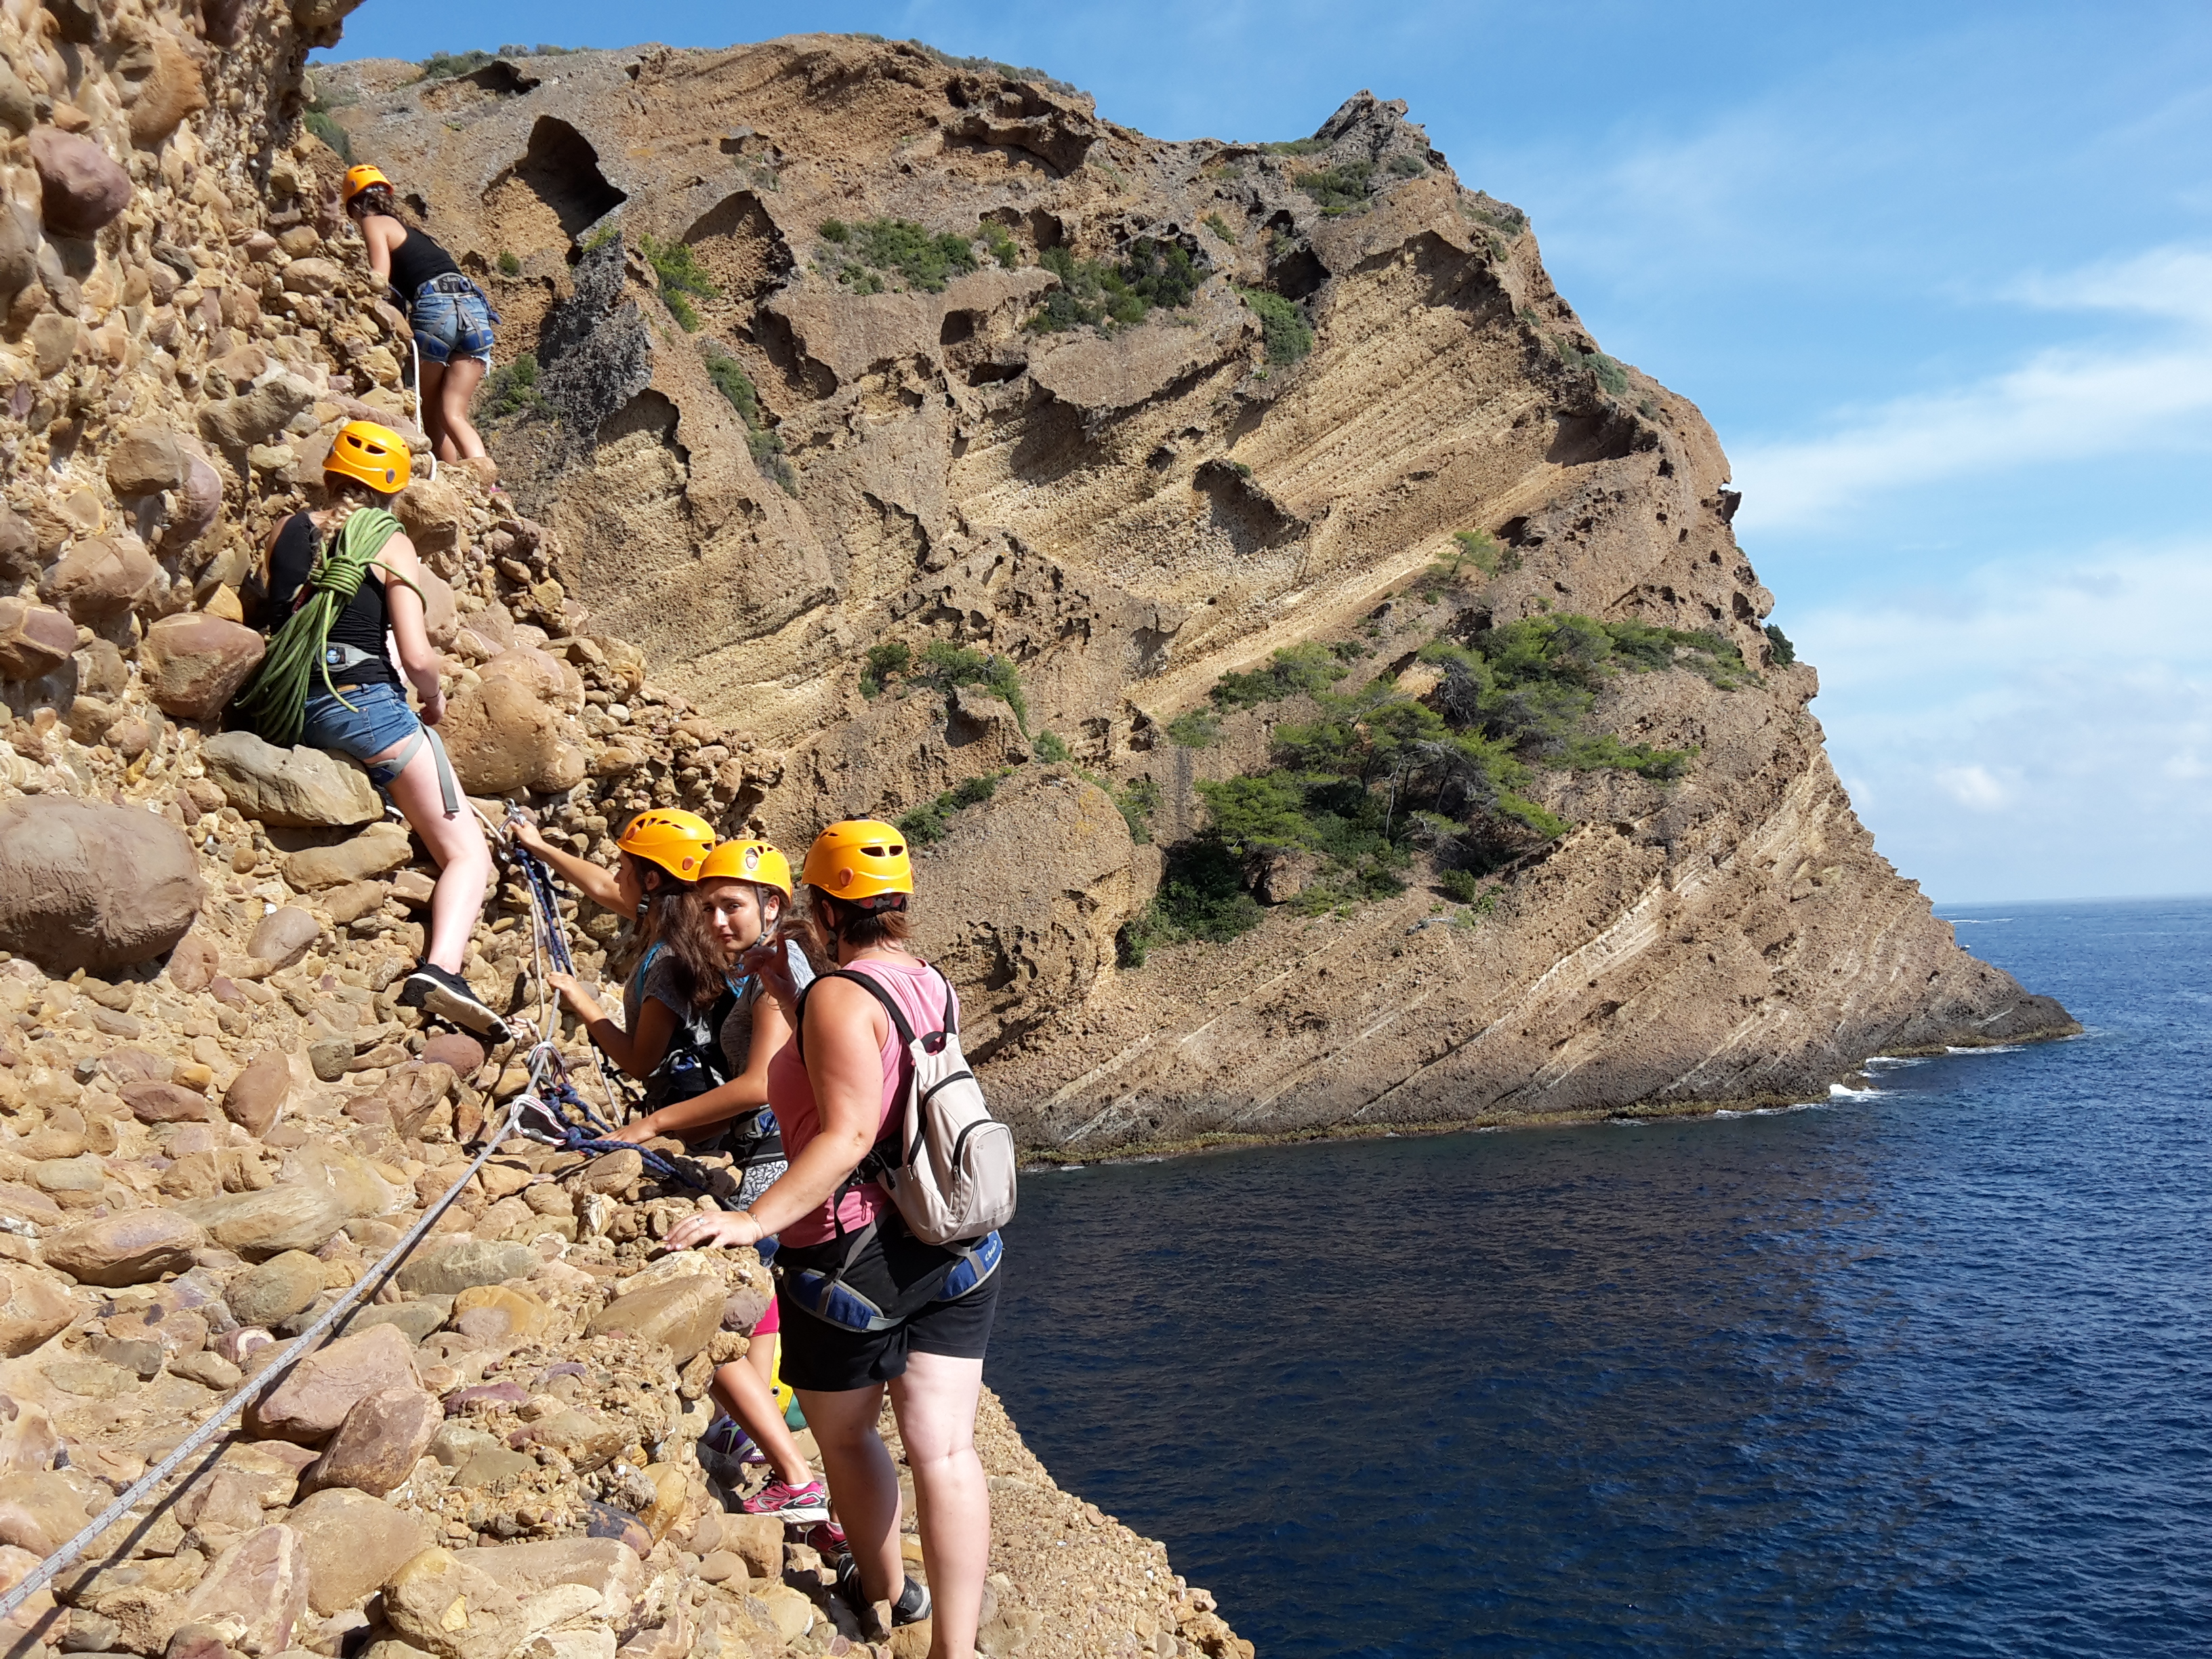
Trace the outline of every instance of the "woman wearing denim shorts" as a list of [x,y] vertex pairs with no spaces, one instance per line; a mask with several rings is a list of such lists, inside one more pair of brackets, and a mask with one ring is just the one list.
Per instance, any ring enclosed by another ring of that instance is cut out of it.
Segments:
[[420,359],[421,407],[434,453],[441,461],[483,457],[486,447],[468,416],[472,398],[490,366],[496,314],[481,289],[425,231],[405,223],[390,182],[374,167],[356,166],[345,175],[346,210],[362,231],[374,275],[391,286],[408,315]]
[[[455,784],[441,748],[424,730],[441,722],[447,708],[440,677],[444,661],[428,639],[421,559],[404,532],[384,542],[356,593],[330,625],[321,671],[310,674],[299,742],[351,757],[398,808],[439,865],[422,957],[401,990],[400,1000],[495,1040],[507,1035],[501,1016],[475,994],[460,972],[483,905],[492,865],[481,824]],[[273,629],[292,613],[322,550],[356,510],[387,505],[409,480],[410,456],[398,434],[369,421],[353,421],[339,430],[325,467],[330,509],[288,517],[273,535],[247,597],[259,603],[263,625]],[[410,708],[400,671],[421,696],[421,716]],[[387,631],[398,653],[397,670],[386,648]]]

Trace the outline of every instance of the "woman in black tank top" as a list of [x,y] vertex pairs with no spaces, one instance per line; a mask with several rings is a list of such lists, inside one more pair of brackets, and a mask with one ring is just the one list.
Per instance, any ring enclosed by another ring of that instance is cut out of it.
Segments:
[[482,292],[428,233],[404,221],[391,184],[374,167],[356,167],[347,173],[346,210],[362,231],[373,274],[390,285],[408,313],[419,358],[421,410],[437,458],[448,461],[483,456],[486,447],[469,417],[470,404],[490,363],[494,314]]

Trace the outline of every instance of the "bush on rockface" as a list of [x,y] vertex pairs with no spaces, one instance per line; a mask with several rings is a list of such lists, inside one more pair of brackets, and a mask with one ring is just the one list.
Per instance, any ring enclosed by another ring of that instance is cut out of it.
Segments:
[[1142,321],[1152,308],[1180,309],[1187,307],[1207,273],[1180,244],[1140,237],[1130,244],[1127,258],[1118,264],[1079,259],[1064,246],[1042,250],[1038,263],[1060,278],[1059,284],[1024,326],[1036,332],[1061,331],[1080,326],[1128,325]]
[[[1135,963],[1151,945],[1233,935],[1259,914],[1229,903],[1218,890],[1222,870],[1236,868],[1248,890],[1286,855],[1303,856],[1314,874],[1289,896],[1293,908],[1310,915],[1401,892],[1414,856],[1426,852],[1444,867],[1445,890],[1469,904],[1480,894],[1480,878],[1558,837],[1572,826],[1529,794],[1538,765],[1580,771],[1618,769],[1662,783],[1686,775],[1698,750],[1663,749],[1587,727],[1597,690],[1616,674],[1682,667],[1727,690],[1748,675],[1734,647],[1717,635],[1561,613],[1480,630],[1468,644],[1433,640],[1418,655],[1443,675],[1422,697],[1403,693],[1388,673],[1351,692],[1335,689],[1349,672],[1346,651],[1311,642],[1277,651],[1261,668],[1221,678],[1211,699],[1224,713],[1304,695],[1315,716],[1275,726],[1270,770],[1195,785],[1206,811],[1206,829],[1172,854],[1185,869],[1211,871],[1212,884],[1186,878],[1181,895],[1163,896],[1124,939],[1124,959]],[[1169,736],[1187,742],[1198,732],[1192,714],[1168,726]],[[1273,877],[1267,878],[1271,896],[1284,896]],[[1468,553],[1495,548],[1483,537]]]
[[835,278],[858,294],[889,292],[894,279],[914,291],[940,293],[951,278],[973,273],[978,267],[971,237],[949,232],[933,234],[918,222],[884,216],[852,224],[834,218],[823,222],[817,230],[842,256],[836,259]]
[[775,480],[788,495],[798,495],[798,478],[785,454],[785,446],[780,434],[768,426],[756,388],[740,363],[710,343],[704,348],[704,361],[708,377],[739,416],[746,426],[749,453],[764,475]]
[[1261,323],[1262,343],[1268,363],[1279,366],[1295,362],[1310,353],[1315,341],[1311,328],[1297,304],[1284,296],[1265,289],[1246,289],[1238,290],[1240,299],[1257,316]]
[[664,242],[648,234],[641,234],[639,246],[657,276],[661,299],[684,331],[695,332],[702,324],[696,309],[690,302],[690,299],[718,299],[721,292],[690,246],[681,241]]

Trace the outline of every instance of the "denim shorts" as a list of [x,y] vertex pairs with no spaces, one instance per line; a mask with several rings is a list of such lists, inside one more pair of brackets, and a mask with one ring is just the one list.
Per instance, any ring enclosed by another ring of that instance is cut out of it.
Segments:
[[497,319],[484,296],[472,289],[441,289],[428,284],[413,300],[409,314],[416,342],[424,362],[444,365],[456,359],[475,359],[489,365],[494,341],[492,324]]
[[[372,684],[345,691],[343,702],[326,690],[313,690],[306,700],[301,743],[343,753],[366,765],[370,758],[410,738],[422,726],[399,687],[386,684]],[[386,787],[397,771],[380,766],[368,768],[371,781],[380,788]]]

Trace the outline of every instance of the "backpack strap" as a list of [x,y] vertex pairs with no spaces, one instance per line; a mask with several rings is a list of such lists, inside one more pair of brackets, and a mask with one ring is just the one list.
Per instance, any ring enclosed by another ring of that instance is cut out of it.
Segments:
[[815,988],[828,979],[848,980],[861,985],[882,1005],[898,1034],[902,1052],[910,1053],[915,1035],[896,1000],[873,976],[843,969],[835,969],[817,975],[799,991],[795,1009],[796,1018],[793,1037],[800,1060],[804,1060],[804,1029],[806,1002]]
[[[886,1011],[900,1039],[902,1073],[911,1066],[915,1034],[894,998],[873,976],[839,968],[817,975],[799,994],[793,1036],[799,1059],[804,1062],[804,1027],[807,996],[825,980],[834,978],[851,981],[864,986]],[[902,1125],[895,1121],[887,1132],[879,1138],[831,1198],[833,1224],[840,1238],[845,1234],[836,1211],[846,1191],[863,1182],[876,1179],[884,1170],[893,1166],[896,1157],[902,1152]]]

